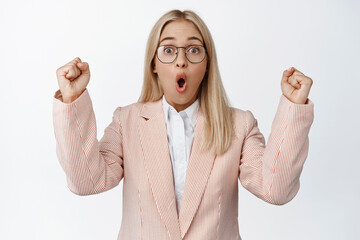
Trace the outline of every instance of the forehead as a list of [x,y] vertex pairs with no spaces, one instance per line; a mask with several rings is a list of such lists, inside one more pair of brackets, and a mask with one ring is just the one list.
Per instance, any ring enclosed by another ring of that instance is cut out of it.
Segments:
[[184,40],[194,36],[198,38],[202,41],[202,37],[200,33],[196,27],[192,22],[186,20],[180,19],[182,20],[177,20],[169,23],[165,26],[160,36],[160,41],[165,38],[173,38],[176,40]]

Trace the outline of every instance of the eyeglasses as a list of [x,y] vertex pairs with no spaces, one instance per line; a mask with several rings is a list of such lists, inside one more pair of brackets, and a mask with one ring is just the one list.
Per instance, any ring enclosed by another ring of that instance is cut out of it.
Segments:
[[178,55],[178,50],[179,48],[183,48],[185,51],[185,55],[189,62],[194,63],[199,63],[203,61],[206,55],[206,48],[201,45],[190,45],[186,47],[177,47],[172,45],[162,45],[158,47],[157,52],[157,58],[158,58],[160,62],[167,64],[174,62]]

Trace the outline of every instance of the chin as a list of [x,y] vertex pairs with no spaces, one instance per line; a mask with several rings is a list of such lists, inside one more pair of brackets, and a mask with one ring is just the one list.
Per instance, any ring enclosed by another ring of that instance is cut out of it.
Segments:
[[179,104],[185,104],[191,101],[191,97],[187,96],[181,96],[177,98]]

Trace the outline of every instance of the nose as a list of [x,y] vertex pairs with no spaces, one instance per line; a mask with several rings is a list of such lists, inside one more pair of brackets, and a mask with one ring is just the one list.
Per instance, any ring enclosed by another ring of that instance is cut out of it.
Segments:
[[185,55],[185,49],[181,48],[180,49],[179,47],[177,56],[176,61],[176,66],[182,68],[186,67],[188,63]]

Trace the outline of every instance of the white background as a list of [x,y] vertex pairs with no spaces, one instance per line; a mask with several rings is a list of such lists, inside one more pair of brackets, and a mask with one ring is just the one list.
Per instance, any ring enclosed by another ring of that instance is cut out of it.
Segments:
[[104,128],[111,122],[113,112],[117,106],[125,106],[138,100],[143,79],[143,65],[146,41],[151,28],[161,15],[174,8],[195,10],[208,26],[214,39],[223,83],[233,106],[245,110],[251,110],[258,120],[260,129],[267,141],[281,94],[280,82],[283,70],[293,66],[314,80],[309,98],[315,103],[315,119],[309,134],[310,143],[309,154],[302,173],[300,191],[290,203],[282,206],[275,206],[258,199],[239,184],[239,222],[240,234],[244,240],[360,239],[359,121],[360,17],[360,1],[341,0],[335,1],[306,0],[302,1],[208,1],[108,1],[55,1],[43,0],[21,1],[0,0],[0,146],[1,150],[0,181],[0,239],[70,239],[116,239],[120,228],[122,212],[122,182],[116,188],[101,194],[83,197],[75,195],[68,190],[64,173],[57,159],[52,121],[52,97],[57,89],[56,69],[78,56],[90,64],[91,78],[88,88],[96,115],[99,140],[103,135]]

